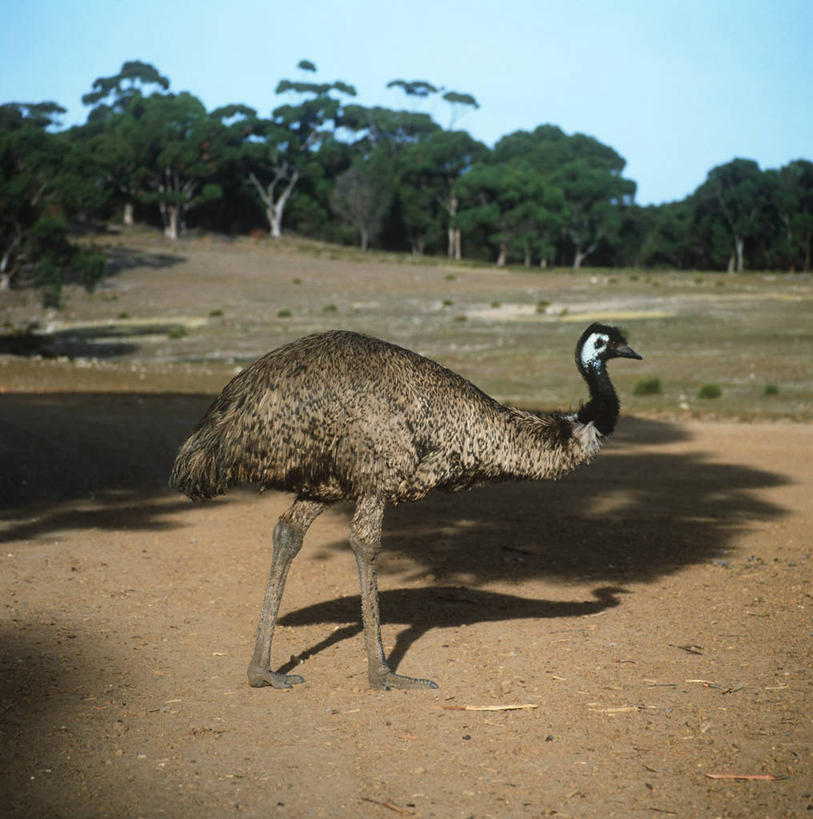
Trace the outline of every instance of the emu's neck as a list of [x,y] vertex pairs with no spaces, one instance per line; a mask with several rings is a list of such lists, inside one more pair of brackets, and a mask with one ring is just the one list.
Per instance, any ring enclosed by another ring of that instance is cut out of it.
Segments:
[[582,374],[589,387],[591,397],[589,401],[579,409],[577,416],[579,422],[586,424],[592,421],[597,430],[603,435],[608,435],[613,432],[618,418],[620,407],[619,400],[611,382],[606,368],[602,363],[597,366],[587,366],[582,370]]

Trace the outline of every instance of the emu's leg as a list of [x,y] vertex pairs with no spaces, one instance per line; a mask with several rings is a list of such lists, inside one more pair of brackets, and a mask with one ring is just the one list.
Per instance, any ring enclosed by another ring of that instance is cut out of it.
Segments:
[[272,671],[270,667],[271,644],[278,611],[287,575],[291,562],[300,549],[307,529],[324,508],[324,504],[298,499],[280,518],[273,531],[273,553],[270,573],[261,612],[253,656],[247,670],[248,681],[252,687],[272,686],[276,688],[290,688],[292,684],[305,682],[300,675],[293,674],[287,675]]
[[388,667],[381,640],[377,580],[375,566],[381,547],[381,530],[384,504],[382,499],[374,497],[365,497],[358,502],[351,524],[350,542],[357,561],[360,580],[363,629],[368,661],[368,676],[371,687],[386,690],[393,688],[437,688],[436,684],[430,680],[410,677],[396,674]]

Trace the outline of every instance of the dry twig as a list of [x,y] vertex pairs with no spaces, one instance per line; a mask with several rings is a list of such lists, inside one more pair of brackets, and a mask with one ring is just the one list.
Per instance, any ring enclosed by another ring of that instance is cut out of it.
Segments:
[[445,710],[476,711],[497,711],[520,710],[528,710],[538,708],[538,704],[508,704],[504,705],[448,705],[440,706]]
[[416,815],[415,811],[412,811],[401,807],[389,801],[383,801],[367,797],[361,797],[362,800],[370,803],[378,805],[403,815]]

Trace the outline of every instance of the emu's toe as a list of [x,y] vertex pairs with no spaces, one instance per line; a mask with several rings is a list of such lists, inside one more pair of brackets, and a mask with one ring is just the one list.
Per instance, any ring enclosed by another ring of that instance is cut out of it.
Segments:
[[284,674],[267,669],[263,670],[249,667],[247,674],[249,683],[252,687],[262,687],[269,686],[280,689],[285,689],[290,688],[295,684],[303,683],[305,679],[301,676],[296,674]]
[[370,683],[372,688],[383,690],[420,688],[437,689],[438,685],[430,679],[418,678],[397,674],[388,670],[386,672],[370,676]]

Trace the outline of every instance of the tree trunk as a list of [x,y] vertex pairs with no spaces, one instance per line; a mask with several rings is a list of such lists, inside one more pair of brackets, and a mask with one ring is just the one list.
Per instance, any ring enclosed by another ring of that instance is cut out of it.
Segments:
[[270,230],[270,234],[272,238],[281,238],[281,224],[284,206],[281,208],[273,204],[269,204],[266,209],[266,215]]
[[462,260],[462,231],[458,228],[454,228],[454,260]]
[[178,240],[179,212],[179,207],[176,205],[165,205],[164,210],[165,217],[164,219],[165,225],[164,234],[166,238],[173,240]]
[[266,216],[269,226],[271,238],[280,238],[282,234],[281,227],[285,207],[299,178],[299,173],[295,168],[289,178],[288,183],[283,190],[278,199],[275,200],[275,189],[278,183],[287,176],[288,168],[287,164],[276,171],[271,182],[265,187],[252,171],[249,175],[249,179],[254,186],[261,200],[265,206]]
[[368,236],[368,230],[363,226],[359,228],[360,232],[360,249],[364,252],[366,252],[368,248],[369,237]]
[[449,193],[448,198],[445,202],[441,202],[449,217],[449,223],[447,233],[447,258],[461,259],[461,245],[460,230],[453,226],[453,221],[458,209],[458,201],[455,190],[454,179],[448,179],[449,185]]
[[526,242],[524,249],[524,264],[527,268],[531,266],[531,251],[530,247]]
[[804,272],[811,272],[811,246],[813,243],[813,235],[809,230],[805,235],[804,265]]
[[123,210],[123,217],[122,222],[125,227],[132,227],[134,224],[134,206],[132,202],[125,202]]
[[499,254],[496,263],[497,267],[503,267],[506,265],[507,255],[507,242],[501,242],[500,245]]
[[587,248],[583,250],[580,244],[574,243],[575,249],[574,262],[573,267],[577,269],[581,267],[587,257],[595,251],[598,246],[598,240],[596,240]]
[[744,240],[741,236],[735,235],[735,242],[731,257],[729,261],[728,270],[729,273],[738,272],[743,272],[744,268]]
[[0,260],[0,291],[4,291],[9,289],[11,280],[14,276],[15,270],[12,260],[17,247],[22,242],[23,234],[18,224],[16,226],[15,235]]

